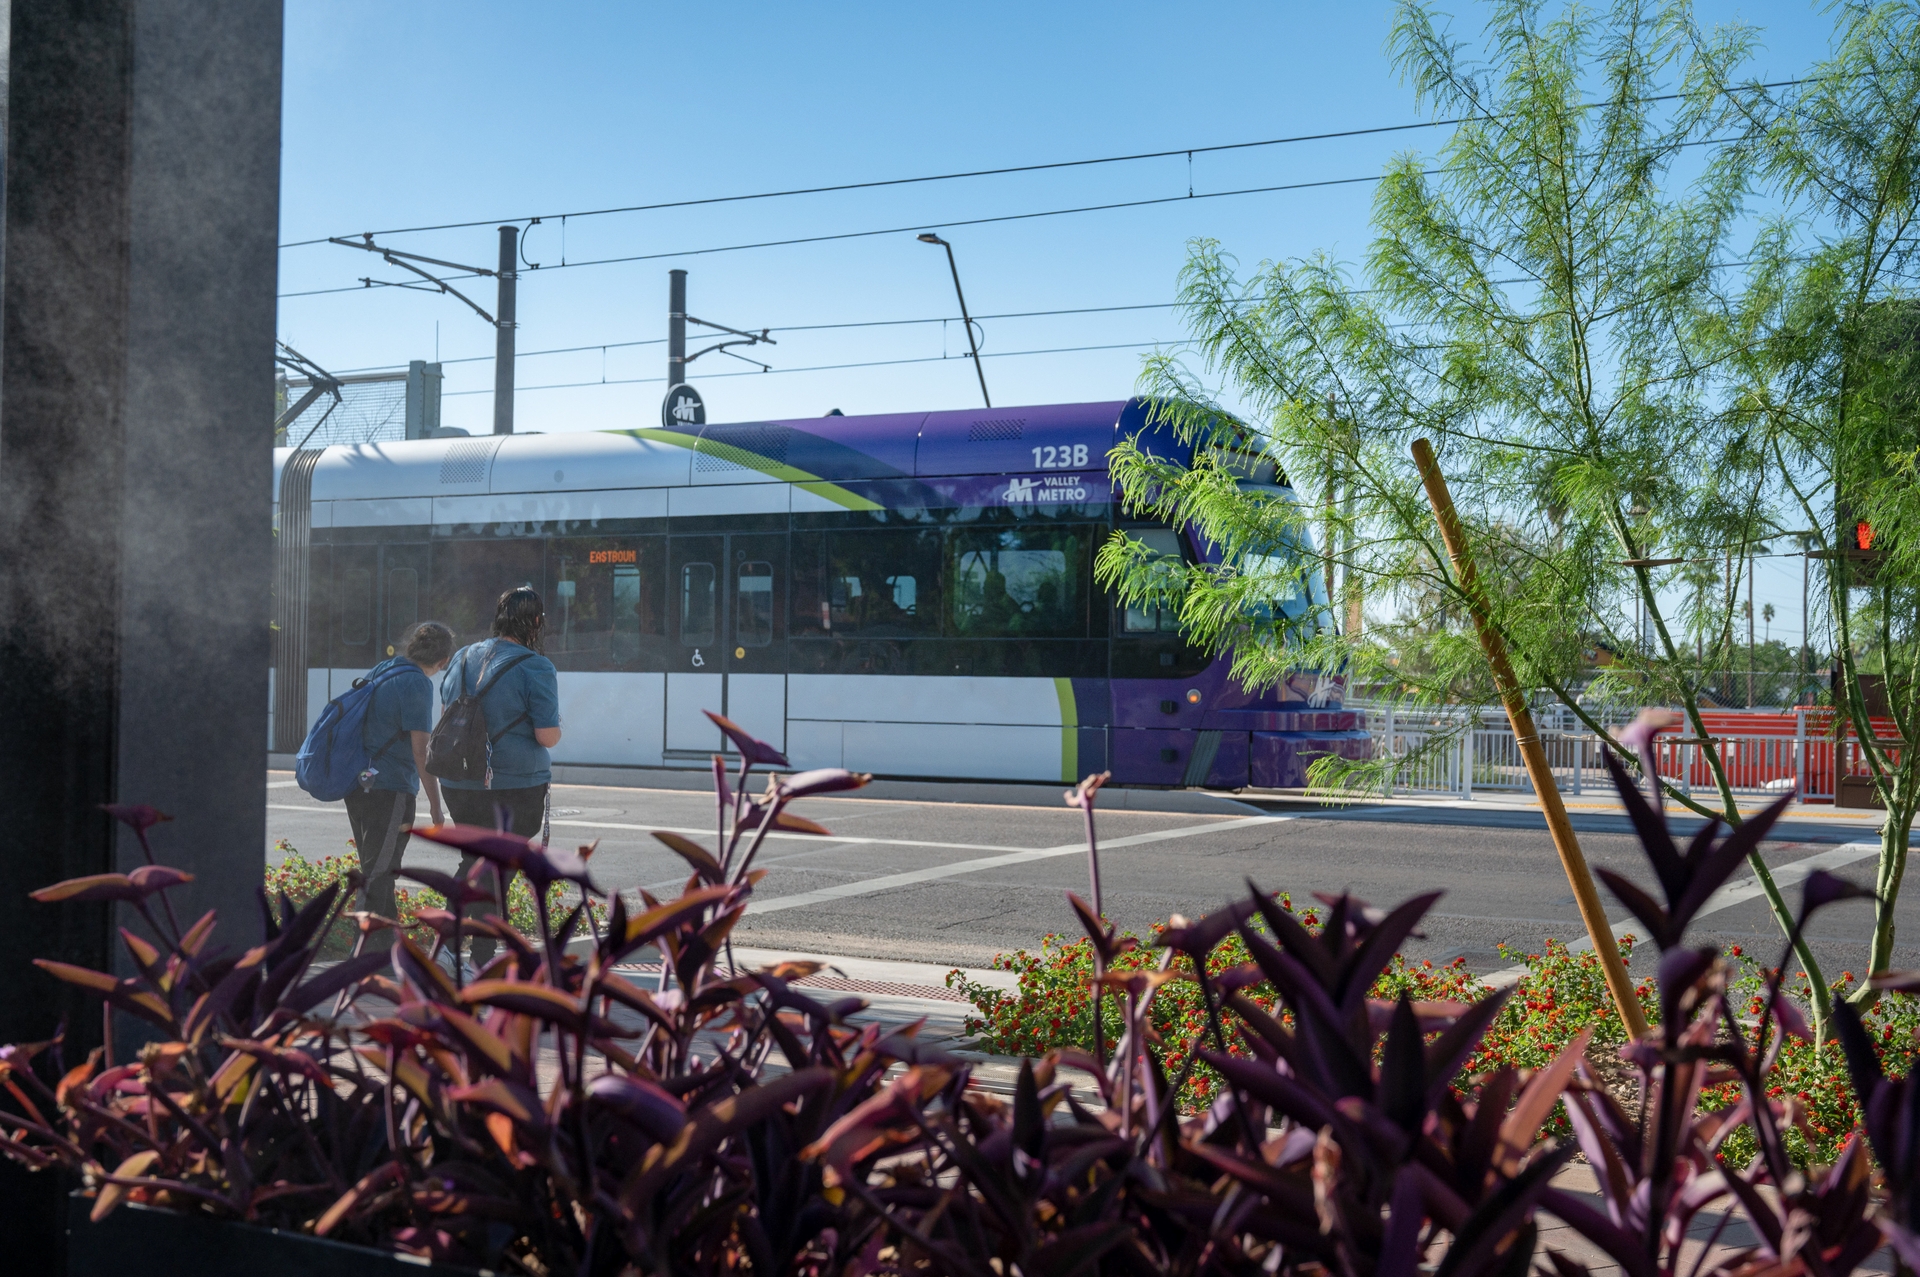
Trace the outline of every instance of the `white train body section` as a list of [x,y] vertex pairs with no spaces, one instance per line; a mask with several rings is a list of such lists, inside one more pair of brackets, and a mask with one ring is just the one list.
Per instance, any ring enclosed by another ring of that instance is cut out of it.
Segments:
[[[312,478],[311,523],[314,530],[484,523],[776,514],[834,510],[834,503],[811,489],[714,456],[629,435],[581,433],[398,442],[328,448],[317,464]],[[844,767],[893,775],[1046,781],[1071,780],[1072,693],[1062,678],[737,674],[728,674],[727,709],[741,726],[785,751],[795,767]],[[564,739],[552,752],[555,764],[614,767],[699,767],[720,742],[701,710],[720,706],[721,674],[562,672],[558,676]],[[308,674],[307,725],[365,669],[312,668]],[[290,450],[276,451],[275,494]]]

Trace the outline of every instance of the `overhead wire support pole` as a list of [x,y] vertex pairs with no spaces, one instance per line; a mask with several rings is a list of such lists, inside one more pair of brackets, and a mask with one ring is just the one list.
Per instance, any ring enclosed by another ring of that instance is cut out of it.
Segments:
[[498,301],[497,307],[494,412],[493,434],[510,436],[514,431],[515,368],[515,345],[517,298],[518,227],[511,225],[503,225],[498,228],[499,238]]
[[[496,329],[494,434],[513,434],[514,369],[518,248],[518,227],[508,225],[499,226],[500,251],[497,269],[479,267],[402,251],[374,243],[372,233],[363,233],[358,240],[341,237],[329,237],[327,242],[377,254],[388,264],[409,272],[431,283],[438,292],[456,297]],[[477,277],[495,277],[498,282],[497,316],[443,280],[418,266],[416,262],[462,272]],[[415,285],[377,281],[388,286],[419,288]],[[363,278],[363,283],[370,288],[376,281]]]
[[[670,391],[675,386],[686,384],[686,367],[703,354],[720,352],[758,367],[763,372],[771,371],[770,365],[736,354],[729,348],[742,345],[777,344],[766,327],[756,332],[743,330],[688,315],[686,298],[687,272],[682,269],[669,270],[670,293],[669,303],[668,370],[667,382]],[[688,355],[686,348],[686,326],[690,323],[728,334],[737,340],[723,340]]]
[[285,343],[276,341],[276,345],[285,353],[274,356],[274,361],[305,376],[310,384],[306,392],[295,404],[286,408],[275,420],[274,431],[276,437],[293,421],[297,419],[323,394],[332,394],[335,403],[315,426],[315,431],[342,401],[340,380]]
[[1619,1014],[1631,1040],[1647,1034],[1648,1025],[1612,933],[1612,929],[1564,805],[1530,711],[1501,636],[1489,616],[1478,583],[1477,571],[1449,490],[1427,439],[1415,439],[1412,451],[1462,593],[1466,600],[1532,786],[1538,795],[1556,849]]
[[[496,275],[494,270],[434,259],[389,248],[373,243],[369,240],[357,241],[335,237],[328,242],[375,253],[381,256],[388,264],[410,272],[428,281],[441,293],[452,295],[466,304],[488,324],[496,325],[495,317],[466,295],[431,273],[411,264],[413,262],[424,262],[483,277]],[[363,279],[362,283],[370,286],[377,282],[386,286],[418,288],[420,286]]]
[[667,382],[670,390],[675,386],[686,383],[686,288],[687,270],[672,268],[669,272],[670,290],[669,307],[668,370]]
[[727,353],[731,357],[751,363],[765,371],[771,370],[769,365],[736,354],[729,348],[742,345],[777,344],[776,340],[770,337],[770,329],[763,328],[759,333],[748,332],[683,314],[683,322],[696,324],[734,335],[738,340],[717,342],[690,355],[683,355],[680,361],[684,380],[684,367],[702,355],[715,352]]
[[917,236],[918,241],[939,245],[945,248],[963,320],[969,340],[970,350],[985,405],[991,409],[991,402],[986,385],[973,323],[968,313],[951,244],[934,233],[926,232]]

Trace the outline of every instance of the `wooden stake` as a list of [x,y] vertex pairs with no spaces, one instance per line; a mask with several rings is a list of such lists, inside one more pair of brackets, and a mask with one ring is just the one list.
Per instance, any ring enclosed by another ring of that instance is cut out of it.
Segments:
[[1487,615],[1477,583],[1477,572],[1448,488],[1427,439],[1414,441],[1412,450],[1450,558],[1473,617],[1474,623],[1534,790],[1539,795],[1549,830],[1593,947],[1600,958],[1610,992],[1629,1035],[1636,1039],[1648,1033],[1648,1026],[1616,944],[1605,911],[1568,816],[1529,709],[1511,665],[1503,640]]

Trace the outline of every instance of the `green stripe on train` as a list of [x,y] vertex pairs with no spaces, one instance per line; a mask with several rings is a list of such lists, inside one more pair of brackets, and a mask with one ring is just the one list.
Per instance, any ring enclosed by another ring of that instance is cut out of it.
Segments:
[[1068,784],[1076,783],[1080,778],[1078,772],[1078,734],[1077,707],[1071,678],[1056,677],[1054,681],[1060,709],[1061,723],[1061,779]]
[[881,505],[835,484],[821,480],[818,476],[726,443],[666,429],[650,427],[608,432],[687,448],[699,454],[712,456],[789,483],[850,510],[869,511],[883,509]]

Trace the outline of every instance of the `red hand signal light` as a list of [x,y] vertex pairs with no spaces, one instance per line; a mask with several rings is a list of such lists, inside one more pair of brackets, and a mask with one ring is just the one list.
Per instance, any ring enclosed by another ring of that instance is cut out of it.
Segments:
[[1874,530],[1869,522],[1863,520],[1856,523],[1854,534],[1857,548],[1862,551],[1872,550],[1875,537]]

